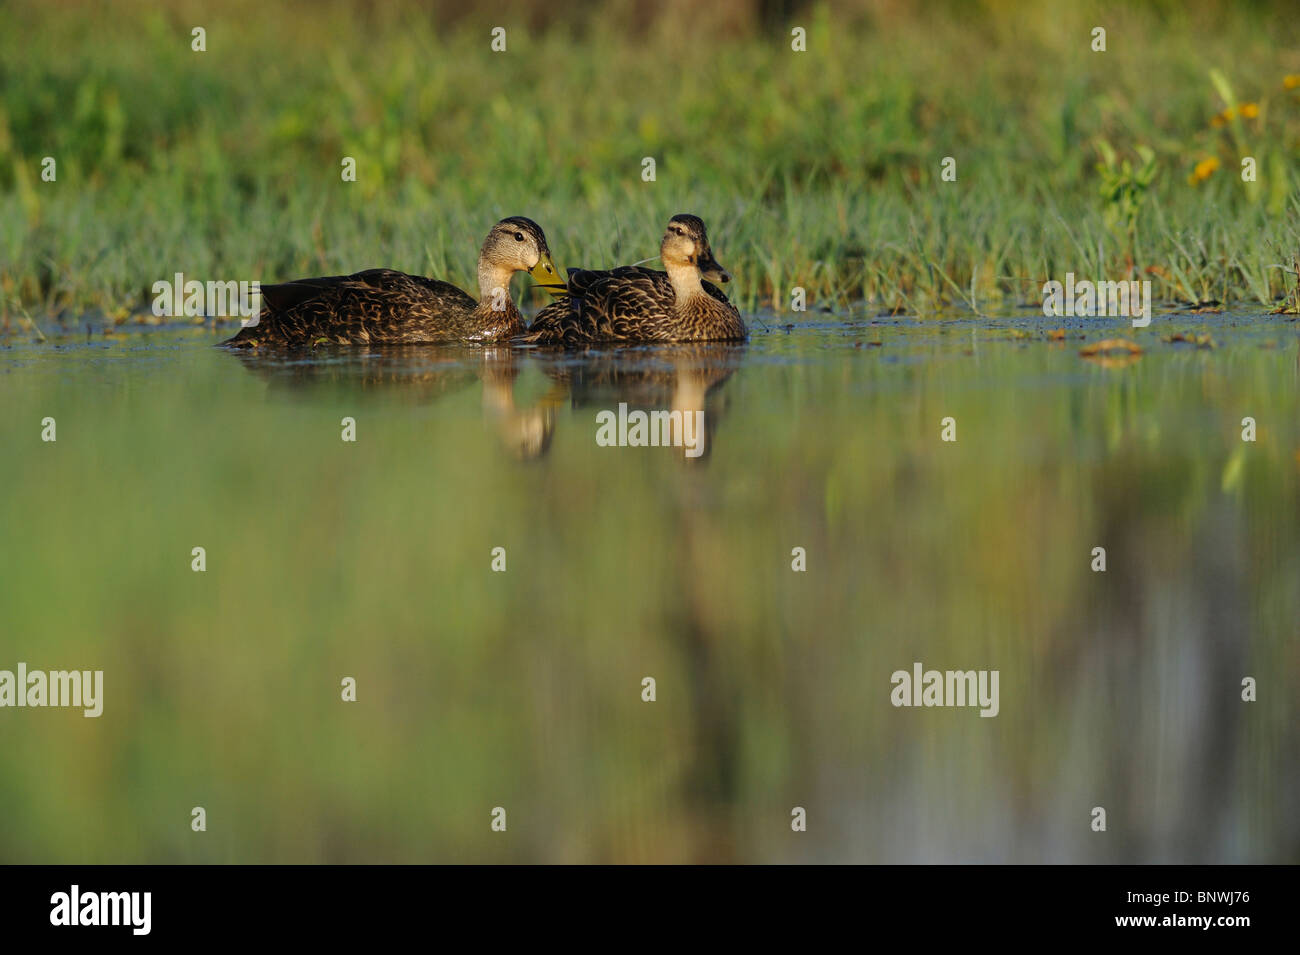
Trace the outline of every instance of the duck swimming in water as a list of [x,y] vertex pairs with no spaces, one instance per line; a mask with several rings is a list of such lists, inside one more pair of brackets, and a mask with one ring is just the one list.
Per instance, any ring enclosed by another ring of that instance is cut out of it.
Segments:
[[487,343],[507,340],[525,330],[523,320],[509,293],[510,280],[515,272],[528,272],[541,283],[555,282],[557,276],[542,228],[526,217],[509,217],[498,222],[487,235],[478,260],[479,301],[449,283],[386,269],[372,269],[345,276],[319,277],[261,286],[262,308],[257,323],[246,327],[224,344],[234,347],[278,347],[323,344],[360,344]]
[[660,246],[666,273],[630,265],[609,270],[570,270],[566,298],[545,307],[517,342],[543,344],[575,344],[605,342],[668,342],[744,340],[748,333],[739,313],[720,289],[703,278],[729,282],[730,276],[714,258],[703,221],[694,215],[680,214],[671,218]]

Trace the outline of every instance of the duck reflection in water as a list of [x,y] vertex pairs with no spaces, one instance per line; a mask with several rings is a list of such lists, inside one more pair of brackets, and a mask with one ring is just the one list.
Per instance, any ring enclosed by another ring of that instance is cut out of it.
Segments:
[[425,405],[459,392],[478,381],[482,381],[482,409],[487,428],[510,455],[522,460],[537,459],[548,451],[554,434],[556,415],[554,404],[542,402],[533,407],[519,408],[514,401],[514,385],[524,365],[524,355],[505,347],[457,347],[413,345],[366,349],[353,346],[317,346],[309,351],[230,351],[248,370],[267,383],[269,395],[315,400],[342,392],[360,394],[364,400],[381,400],[413,405]]
[[[250,373],[267,382],[269,395],[314,400],[342,393],[359,395],[364,399],[415,405],[431,404],[481,381],[483,418],[488,430],[512,457],[529,461],[549,454],[560,408],[567,405],[576,412],[594,411],[590,418],[575,413],[572,423],[596,438],[599,412],[630,415],[640,410],[651,420],[672,418],[680,447],[664,449],[687,462],[707,460],[719,420],[727,409],[719,388],[736,371],[746,347],[743,343],[700,343],[573,351],[501,347],[391,346],[372,348],[318,346],[309,351],[230,351]],[[539,400],[521,405],[515,395],[518,377],[531,361],[551,382]],[[703,419],[698,432],[690,427]]]
[[725,415],[726,403],[721,386],[735,373],[746,349],[745,343],[698,343],[639,347],[631,349],[554,352],[536,351],[536,360],[552,383],[543,403],[566,403],[576,411],[595,411],[582,425],[591,429],[592,439],[603,446],[670,447],[675,455],[688,462],[705,460],[711,452],[718,422]]

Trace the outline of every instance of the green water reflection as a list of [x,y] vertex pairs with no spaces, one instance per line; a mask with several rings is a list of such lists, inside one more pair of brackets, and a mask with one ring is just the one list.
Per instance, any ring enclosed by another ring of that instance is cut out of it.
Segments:
[[[69,710],[0,709],[0,859],[13,862],[618,861],[1299,861],[1300,525],[1297,325],[1276,316],[1159,318],[1144,332],[1078,323],[1063,342],[1046,339],[1040,320],[821,322],[757,332],[749,345],[560,355],[532,350],[320,352],[310,358],[236,355],[211,347],[218,333],[174,331],[0,348],[1,667],[104,669],[105,707],[99,720]],[[1000,712],[891,706],[891,673],[924,667],[1000,671]],[[598,446],[598,413],[703,408],[705,449]],[[1077,336],[1134,336],[1146,352],[1122,369],[1081,359]],[[1161,340],[1182,329],[1211,334],[1215,349]],[[208,831],[190,831],[192,807],[207,809]],[[357,702],[340,701],[342,678],[356,678]],[[807,832],[790,831],[794,806],[807,809]],[[44,417],[57,419],[57,442],[40,441]],[[1257,702],[1241,701],[1243,678],[1258,680]],[[1106,808],[1107,832],[1091,831],[1093,807]],[[489,828],[496,806],[507,809],[507,832]],[[206,548],[206,572],[191,571],[193,547]],[[807,571],[791,571],[793,548],[805,548]],[[1095,547],[1106,548],[1106,572],[1091,571]],[[343,418],[355,419],[356,442],[341,441]],[[1244,417],[1256,420],[1256,441],[1241,440]],[[643,678],[655,678],[655,702],[642,702]],[[958,440],[940,440],[949,416]]]

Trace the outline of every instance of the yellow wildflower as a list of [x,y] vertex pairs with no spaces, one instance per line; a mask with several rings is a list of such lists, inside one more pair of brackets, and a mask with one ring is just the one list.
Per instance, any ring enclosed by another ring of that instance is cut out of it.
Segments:
[[1252,119],[1257,118],[1259,114],[1259,108],[1257,103],[1245,103],[1240,108],[1240,113],[1243,118]]
[[1283,85],[1285,89],[1292,90],[1300,88],[1300,74],[1287,74],[1283,80]]
[[1220,163],[1217,158],[1211,157],[1202,160],[1196,164],[1188,180],[1189,185],[1195,185],[1209,178],[1219,167]]

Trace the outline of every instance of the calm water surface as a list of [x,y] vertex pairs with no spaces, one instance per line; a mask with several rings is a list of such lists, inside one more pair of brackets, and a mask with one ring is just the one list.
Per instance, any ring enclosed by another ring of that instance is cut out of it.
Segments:
[[[104,715],[52,709],[0,710],[0,860],[13,862],[322,861],[919,861],[1300,862],[1300,726],[1293,701],[1300,695],[1300,326],[1280,315],[1164,315],[1145,330],[1077,319],[1052,341],[1042,317],[1029,312],[1002,319],[805,321],[787,330],[771,317],[747,345],[558,353],[530,350],[350,349],[294,357],[248,356],[211,347],[231,331],[170,329],[0,343],[0,668],[103,669]],[[892,706],[893,673],[923,669],[999,671],[998,708]],[[600,447],[597,415],[623,410],[704,410],[698,457],[679,447]],[[1081,357],[1080,348],[1120,335],[1143,345],[1141,356]],[[194,806],[206,808],[208,831],[190,831]],[[493,808],[506,809],[507,832],[490,830]],[[791,831],[793,808],[807,810],[807,832]],[[40,440],[45,417],[56,419],[57,441]],[[356,702],[340,699],[343,679],[356,679]]]

